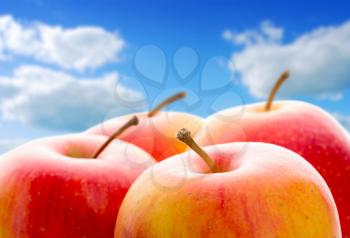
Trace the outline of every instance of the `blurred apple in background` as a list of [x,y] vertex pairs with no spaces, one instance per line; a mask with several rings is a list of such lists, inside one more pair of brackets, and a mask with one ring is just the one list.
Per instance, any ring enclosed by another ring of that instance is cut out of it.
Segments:
[[134,180],[147,168],[155,162],[149,154],[134,145],[120,141],[116,141],[100,152],[98,158],[92,157],[104,143],[108,137],[93,135],[67,135],[34,141],[19,147],[7,153],[0,157],[0,238],[79,238],[83,237],[90,238],[113,237],[115,222],[120,205],[128,189]]
[[[317,237],[341,237],[340,223],[336,207],[330,191],[323,179],[313,167],[301,157],[295,153],[279,146],[262,143],[231,143],[207,147],[203,150],[193,147],[202,157],[207,157],[204,162],[197,154],[187,152],[173,157],[156,164],[141,175],[131,187],[123,202],[118,216],[114,238],[129,237],[157,238],[170,237],[188,237],[192,238],[201,237],[294,237],[302,238]],[[183,183],[172,189],[166,189],[160,185],[178,183],[179,179]],[[187,131],[181,131],[182,137],[188,137]]]
[[[148,112],[132,114],[137,116],[140,122],[138,126],[129,129],[118,138],[119,139],[136,145],[148,152],[158,161],[162,160],[176,154],[181,153],[187,149],[184,145],[175,138],[174,135],[177,131],[184,127],[189,128],[194,134],[202,128],[203,119],[197,116],[188,113],[168,111],[165,112],[160,110],[169,104],[186,96],[186,93],[180,92],[170,97],[162,102],[154,109]],[[115,118],[114,118],[95,126],[85,132],[88,134],[94,134],[110,136],[116,128],[120,127],[120,125],[124,124],[131,115],[127,115]]]
[[274,95],[283,81],[288,77],[287,73],[283,74],[273,90],[267,103],[260,103],[231,108],[218,112],[207,119],[204,130],[197,138],[199,144],[204,146],[232,142],[263,142],[275,144],[289,149],[299,154],[312,164],[324,178],[331,190],[336,202],[338,209],[342,226],[343,235],[350,236],[350,188],[349,184],[350,178],[350,139],[349,135],[332,116],[318,107],[304,102],[296,101],[277,101],[272,103]]

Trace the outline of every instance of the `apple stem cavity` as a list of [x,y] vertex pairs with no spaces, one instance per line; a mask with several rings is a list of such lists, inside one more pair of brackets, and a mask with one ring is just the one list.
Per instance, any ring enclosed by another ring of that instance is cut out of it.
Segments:
[[187,96],[187,93],[185,92],[180,92],[166,99],[155,107],[155,108],[150,111],[149,112],[147,116],[150,117],[152,117],[158,113],[161,109],[170,104]]
[[107,140],[98,150],[93,157],[93,158],[97,158],[104,150],[113,140],[119,136],[127,129],[132,126],[134,126],[138,124],[139,122],[138,118],[135,116],[134,116],[121,127],[110,136]]
[[288,70],[281,74],[281,75],[277,81],[276,82],[270,93],[270,94],[265,106],[265,111],[269,111],[270,110],[274,99],[277,92],[280,88],[283,83],[289,78],[290,74]]
[[191,132],[188,130],[184,128],[179,131],[178,131],[176,135],[177,139],[181,141],[191,148],[194,152],[195,152],[205,161],[209,168],[212,173],[215,173],[217,170],[213,160],[210,157],[193,139],[191,136]]

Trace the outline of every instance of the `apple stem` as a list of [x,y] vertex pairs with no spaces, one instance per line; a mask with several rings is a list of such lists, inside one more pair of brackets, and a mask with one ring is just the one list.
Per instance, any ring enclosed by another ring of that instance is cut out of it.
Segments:
[[170,104],[187,96],[187,93],[185,92],[180,92],[166,99],[155,107],[155,108],[150,111],[149,112],[147,116],[150,117],[152,117],[158,113],[161,109]]
[[288,70],[281,74],[281,75],[277,81],[276,82],[270,93],[270,94],[265,106],[265,111],[269,111],[270,110],[275,96],[277,92],[283,83],[288,79],[290,75]]
[[188,130],[184,128],[179,131],[178,131],[176,135],[177,139],[178,139],[184,143],[188,146],[195,152],[205,161],[209,168],[212,173],[215,173],[216,171],[216,167],[213,161],[207,153],[195,142],[191,136],[191,132]]
[[135,116],[133,116],[130,120],[125,123],[125,124],[112,134],[107,140],[98,150],[93,157],[93,158],[97,158],[111,142],[120,135],[127,129],[132,126],[134,126],[138,124],[139,122],[138,118]]

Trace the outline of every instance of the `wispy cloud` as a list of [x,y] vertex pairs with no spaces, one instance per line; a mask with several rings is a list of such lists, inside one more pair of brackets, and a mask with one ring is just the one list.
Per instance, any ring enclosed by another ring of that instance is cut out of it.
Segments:
[[275,26],[272,22],[268,21],[264,21],[260,24],[260,28],[256,30],[250,29],[246,30],[242,32],[237,32],[230,30],[225,30],[222,35],[224,39],[233,43],[234,44],[239,45],[243,45],[248,46],[257,44],[276,43],[280,42],[280,41],[283,37],[283,32],[284,32],[283,28]]
[[[97,78],[77,78],[69,74],[37,66],[26,65],[16,68],[12,76],[4,77],[0,77],[0,92],[7,91],[8,95],[3,95],[0,104],[0,110],[5,120],[14,120],[40,127],[53,130],[76,131],[82,130],[99,122],[105,119],[109,112],[113,110],[114,115],[124,114],[143,107],[143,95],[120,84],[120,76],[116,73],[110,73]],[[125,100],[131,98],[138,104],[130,105],[130,101]]]
[[233,64],[232,71],[239,73],[243,83],[249,90],[252,95],[259,98],[266,97],[274,82],[280,73],[286,69],[290,69],[292,77],[281,90],[280,94],[290,95],[312,95],[321,98],[326,98],[334,100],[341,98],[342,90],[346,87],[350,86],[350,43],[350,21],[337,26],[321,27],[305,33],[289,43],[283,43],[283,29],[272,25],[271,23],[262,23],[258,30],[250,30],[239,33],[227,30],[223,33],[223,37],[236,45],[243,45],[242,51],[232,53],[232,60]]
[[116,32],[109,32],[102,28],[93,26],[81,26],[73,28],[64,28],[61,26],[54,26],[39,22],[34,22],[24,23],[15,19],[10,15],[0,16],[0,60],[3,60],[13,55],[17,55],[31,57],[41,62],[54,64],[66,69],[72,69],[80,71],[90,68],[97,68],[107,63],[119,60],[121,51],[125,47],[125,42]]

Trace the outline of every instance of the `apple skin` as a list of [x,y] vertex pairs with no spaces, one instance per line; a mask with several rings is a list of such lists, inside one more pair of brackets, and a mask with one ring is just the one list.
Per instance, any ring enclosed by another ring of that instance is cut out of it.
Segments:
[[135,114],[139,119],[139,125],[130,128],[121,135],[118,139],[131,143],[140,147],[149,153],[158,161],[160,161],[176,154],[181,153],[187,150],[187,146],[175,138],[175,133],[184,127],[189,129],[194,135],[202,128],[203,122],[202,118],[186,113],[170,111],[165,112],[161,111],[152,117],[148,117],[146,112],[123,116],[114,118],[88,129],[85,133],[90,134],[94,134],[110,136],[115,132],[116,128],[119,128]]
[[350,178],[350,139],[349,135],[339,124],[334,118],[320,108],[307,103],[296,101],[278,101],[273,103],[273,107],[271,111],[267,112],[263,112],[264,103],[251,104],[244,107],[238,107],[227,109],[212,115],[207,119],[204,130],[197,138],[198,143],[203,146],[213,144],[244,141],[251,142],[263,142],[275,144],[289,149],[299,154],[312,164],[324,178],[331,190],[337,205],[342,225],[342,232],[344,236],[350,237],[350,188],[349,184]]
[[270,237],[297,238],[324,237],[330,237],[341,238],[341,233],[339,219],[336,207],[330,191],[322,177],[308,162],[294,152],[275,145],[262,143],[227,143],[203,148],[218,166],[219,173],[209,173],[207,166],[194,152],[186,152],[163,161],[146,170],[132,185],[123,202],[118,215],[114,238],[159,238],[188,237],[193,238],[206,237],[210,238],[227,237],[249,237],[253,238]]
[[38,140],[19,147],[7,153],[0,157],[0,223],[0,238],[7,238],[90,238],[113,237],[115,222],[120,204],[132,182],[147,168],[155,162],[151,156],[142,150],[131,144],[116,141],[107,147],[97,159],[90,158],[107,138],[102,136],[86,135],[68,135]]

